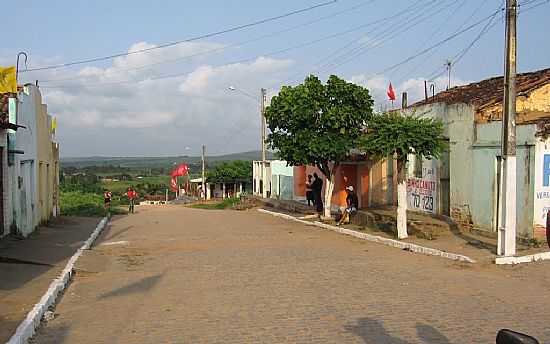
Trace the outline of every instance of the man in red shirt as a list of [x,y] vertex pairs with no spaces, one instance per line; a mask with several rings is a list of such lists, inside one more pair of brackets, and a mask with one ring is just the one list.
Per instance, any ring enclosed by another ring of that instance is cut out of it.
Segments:
[[138,196],[137,192],[130,187],[129,187],[126,194],[129,200],[129,211],[130,213],[134,213],[134,209],[135,201],[136,200]]

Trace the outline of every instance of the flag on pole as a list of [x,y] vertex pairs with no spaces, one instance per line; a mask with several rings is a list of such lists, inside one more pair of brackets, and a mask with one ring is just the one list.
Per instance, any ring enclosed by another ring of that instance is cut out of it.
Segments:
[[16,69],[15,67],[14,67],[0,67],[0,93],[17,93]]
[[387,97],[388,95],[389,100],[394,101],[396,100],[396,98],[394,90],[391,82],[390,81],[389,87],[387,93]]
[[170,182],[170,186],[172,191],[175,192],[179,191],[178,190],[177,179],[177,177],[173,176]]

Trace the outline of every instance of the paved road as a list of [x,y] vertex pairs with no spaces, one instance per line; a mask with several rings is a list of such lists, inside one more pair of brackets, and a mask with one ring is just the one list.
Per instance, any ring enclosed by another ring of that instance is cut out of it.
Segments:
[[95,248],[83,256],[75,279],[56,309],[57,316],[40,330],[34,343],[399,343],[493,343],[497,329],[507,327],[531,333],[544,342],[550,342],[550,264],[544,263],[518,267],[471,266],[439,258],[422,256],[289,222],[253,211],[246,212],[197,210],[174,207],[140,208],[134,216],[117,217]]

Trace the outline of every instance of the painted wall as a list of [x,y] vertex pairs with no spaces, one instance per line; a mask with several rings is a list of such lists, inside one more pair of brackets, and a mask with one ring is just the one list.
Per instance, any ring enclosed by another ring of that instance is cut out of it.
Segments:
[[38,226],[40,219],[38,200],[38,174],[37,153],[38,147],[37,136],[38,128],[37,119],[42,108],[42,98],[39,89],[33,85],[27,85],[18,96],[18,124],[25,126],[25,128],[19,128],[16,134],[16,149],[24,152],[24,154],[14,154],[14,165],[10,166],[12,179],[11,181],[12,189],[12,201],[14,206],[13,213],[14,219],[13,223],[17,228],[18,232],[25,236],[30,234]]
[[[369,197],[369,169],[367,161],[360,163],[344,163],[337,168],[335,174],[335,185],[331,203],[333,210],[339,210],[346,206],[346,196],[345,187],[351,185],[357,192],[360,203],[359,207],[368,207],[367,201]],[[308,175],[312,175],[316,172],[323,181],[323,187],[322,194],[324,198],[324,191],[326,184],[326,179],[317,167],[311,166],[294,167],[294,193],[297,195],[305,195],[306,190],[305,185]]]
[[[267,194],[270,195],[271,193],[271,161],[266,161],[264,167],[262,161],[253,161],[253,194],[255,195],[262,196],[260,185],[266,188]],[[264,170],[263,179],[262,178],[262,165]]]
[[[476,125],[476,140],[472,147],[474,174],[472,180],[473,190],[471,204],[473,222],[481,229],[489,231],[496,231],[498,223],[497,212],[498,198],[498,167],[497,158],[501,152],[501,121]],[[523,237],[532,237],[534,189],[534,178],[536,154],[535,149],[535,137],[536,125],[519,125],[517,129],[517,221],[517,233]]]
[[272,192],[271,197],[277,199],[290,200],[294,199],[294,180],[293,176],[294,172],[294,168],[292,166],[288,166],[286,161],[279,160],[270,161],[271,173],[271,182]]
[[545,233],[547,214],[550,209],[550,140],[538,141],[535,146],[534,179],[534,193],[533,216],[534,235],[537,237],[544,237]]
[[294,199],[299,200],[305,200],[306,196],[306,192],[307,168],[306,166],[293,166],[294,194]]
[[[434,214],[439,213],[439,185],[438,180],[439,176],[438,169],[438,162],[435,160],[418,161],[421,166],[419,175],[415,174],[413,168],[408,169],[407,184],[407,201],[408,209]],[[417,157],[415,156],[410,158],[409,166],[415,166]]]
[[[449,138],[450,192],[450,203],[451,215],[457,222],[466,227],[489,231],[496,231],[498,221],[497,217],[498,195],[498,157],[500,153],[501,129],[501,122],[474,123],[474,109],[466,104],[459,104],[449,105],[438,103],[417,108],[416,113],[428,117],[441,119],[445,125],[445,135]],[[535,125],[517,125],[517,215],[518,235],[524,237],[532,237],[533,233],[534,181],[535,162],[540,160],[535,150]],[[408,172],[410,176],[414,168],[414,163],[409,163]],[[441,198],[441,189],[436,195]],[[425,161],[422,167],[426,167]]]
[[8,151],[7,144],[7,130],[0,130],[0,147],[1,153],[0,157],[1,159],[0,168],[2,168],[2,186],[3,192],[2,196],[3,216],[2,230],[0,230],[0,237],[1,237],[10,233],[10,227],[13,221],[13,210],[11,201],[11,190],[13,185],[10,181],[8,165],[7,158],[8,158],[7,151]]

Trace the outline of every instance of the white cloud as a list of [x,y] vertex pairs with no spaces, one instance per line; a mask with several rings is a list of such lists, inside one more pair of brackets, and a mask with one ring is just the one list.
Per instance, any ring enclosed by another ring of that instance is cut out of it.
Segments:
[[[293,64],[291,60],[259,57],[249,62],[220,65],[212,64],[202,52],[223,47],[215,43],[188,43],[176,46],[117,58],[108,66],[83,66],[30,73],[24,76],[27,80],[39,79],[44,103],[48,104],[49,112],[58,118],[58,132],[57,137],[61,144],[61,154],[65,156],[104,155],[138,155],[197,154],[202,144],[206,144],[210,154],[258,149],[259,131],[259,104],[237,92],[228,91],[228,87],[233,85],[246,92],[259,96],[259,88],[271,84]],[[198,55],[192,59],[186,60],[184,65],[160,64],[147,68],[136,68],[149,64],[156,64],[160,61],[173,60],[190,55]],[[130,46],[129,51],[145,49],[153,46],[143,41]],[[156,79],[157,76],[181,74],[177,77]],[[44,61],[34,61],[33,66],[46,65]],[[182,147],[192,147],[184,152]]]

